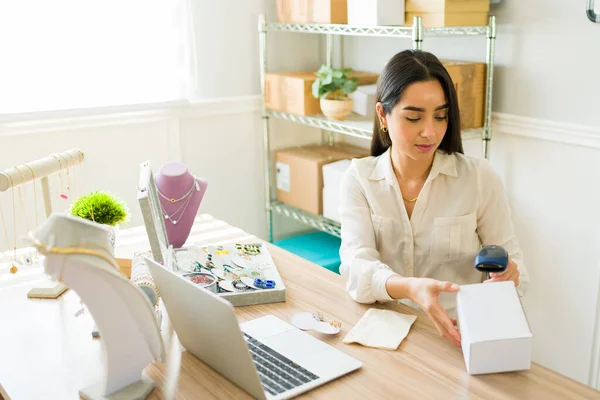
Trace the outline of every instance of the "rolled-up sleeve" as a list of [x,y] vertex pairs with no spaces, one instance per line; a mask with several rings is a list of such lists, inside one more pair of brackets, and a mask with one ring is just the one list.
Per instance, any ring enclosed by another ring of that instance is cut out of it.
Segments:
[[499,176],[492,168],[488,161],[484,159],[480,161],[478,171],[479,200],[477,229],[482,245],[499,245],[505,248],[509,254],[510,259],[516,263],[520,272],[519,283],[517,290],[520,296],[524,296],[526,292],[530,282],[529,276],[523,260],[523,255],[516,236],[514,230],[512,215],[505,189],[503,184]]
[[388,293],[386,289],[386,282],[388,278],[396,273],[387,265],[381,262],[379,253],[376,248],[376,243],[370,209],[363,188],[358,179],[354,161],[347,170],[341,183],[340,203],[339,207],[341,226],[341,239],[340,256],[341,260],[340,273],[346,283],[346,287],[349,294],[355,301],[362,303],[386,302],[394,300]]

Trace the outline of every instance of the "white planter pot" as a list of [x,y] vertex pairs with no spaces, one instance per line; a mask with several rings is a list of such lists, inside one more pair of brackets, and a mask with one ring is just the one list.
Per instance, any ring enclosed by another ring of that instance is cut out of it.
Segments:
[[334,120],[343,120],[348,117],[351,113],[353,104],[352,99],[349,98],[344,100],[335,100],[320,98],[320,104],[321,110],[327,119]]

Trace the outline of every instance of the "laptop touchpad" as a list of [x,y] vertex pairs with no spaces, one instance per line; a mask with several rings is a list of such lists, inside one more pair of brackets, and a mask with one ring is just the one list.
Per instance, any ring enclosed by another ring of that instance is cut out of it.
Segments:
[[282,333],[287,331],[296,329],[293,325],[289,324],[282,320],[271,315],[268,315],[263,317],[257,318],[240,324],[241,330],[247,334],[260,341],[263,341],[268,338]]

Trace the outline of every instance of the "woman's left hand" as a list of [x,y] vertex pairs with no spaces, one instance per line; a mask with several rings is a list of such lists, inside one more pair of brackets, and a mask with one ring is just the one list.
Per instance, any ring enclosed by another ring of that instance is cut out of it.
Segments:
[[520,274],[516,263],[509,259],[508,265],[505,271],[498,273],[490,273],[490,278],[483,283],[491,282],[514,281],[515,286],[519,286],[519,278]]

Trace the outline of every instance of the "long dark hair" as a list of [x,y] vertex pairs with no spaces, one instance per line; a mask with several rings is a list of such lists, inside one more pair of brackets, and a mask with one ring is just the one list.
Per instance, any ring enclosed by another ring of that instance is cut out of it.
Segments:
[[[401,97],[405,89],[411,84],[435,79],[439,81],[444,91],[449,108],[448,113],[448,125],[446,133],[438,148],[449,154],[454,152],[463,153],[460,125],[460,118],[457,95],[453,82],[446,69],[436,56],[428,52],[417,50],[405,50],[392,57],[385,66],[379,78],[376,93],[376,102],[381,102],[385,114],[390,113]],[[388,132],[381,132],[379,118],[375,114],[373,135],[371,145],[371,156],[378,156],[384,153],[392,144]]]

